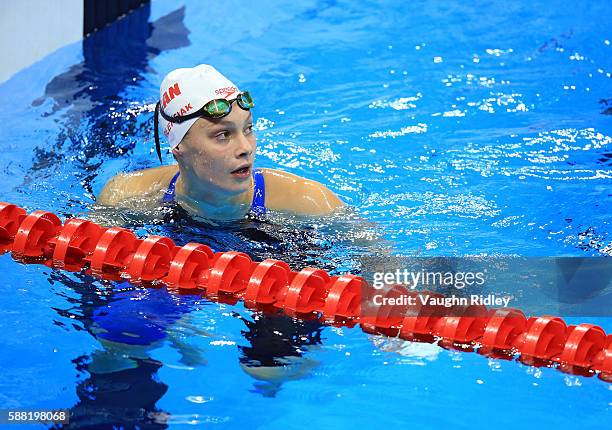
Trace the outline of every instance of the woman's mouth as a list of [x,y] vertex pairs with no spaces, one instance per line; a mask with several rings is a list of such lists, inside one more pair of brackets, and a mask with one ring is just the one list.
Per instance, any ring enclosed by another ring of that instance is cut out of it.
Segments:
[[231,174],[235,177],[242,179],[247,178],[250,176],[251,171],[251,167],[252,166],[249,165],[242,167],[231,172]]

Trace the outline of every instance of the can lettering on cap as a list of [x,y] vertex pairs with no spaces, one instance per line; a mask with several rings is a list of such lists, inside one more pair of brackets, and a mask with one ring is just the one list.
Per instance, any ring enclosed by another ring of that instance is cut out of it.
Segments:
[[162,105],[164,109],[167,105],[169,103],[177,96],[181,94],[181,91],[178,83],[175,83],[174,85],[170,87],[167,91],[164,92],[162,99]]

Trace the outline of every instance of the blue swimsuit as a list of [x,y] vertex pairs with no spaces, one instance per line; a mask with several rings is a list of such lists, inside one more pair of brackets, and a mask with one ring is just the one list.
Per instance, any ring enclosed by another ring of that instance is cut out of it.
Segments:
[[[193,296],[181,296],[180,301],[176,300],[163,289],[156,289],[136,290],[128,289],[128,291],[115,293],[114,300],[106,305],[95,310],[92,316],[95,325],[103,329],[97,336],[104,339],[131,345],[149,345],[156,341],[166,337],[168,328],[184,314],[191,310]],[[255,168],[253,172],[254,184],[254,194],[250,213],[258,215],[266,213],[265,202],[265,186],[263,172]],[[175,186],[180,173],[176,173],[170,182],[167,190],[162,199],[163,204],[175,201]],[[132,286],[126,283],[118,285],[120,290]]]
[[[265,205],[265,182],[263,172],[257,168],[252,171],[254,182],[254,190],[251,208],[251,213],[258,215],[265,214],[266,210]],[[168,188],[165,192],[161,202],[166,203],[173,202],[175,199],[175,192],[176,182],[181,172],[177,172],[170,182]]]

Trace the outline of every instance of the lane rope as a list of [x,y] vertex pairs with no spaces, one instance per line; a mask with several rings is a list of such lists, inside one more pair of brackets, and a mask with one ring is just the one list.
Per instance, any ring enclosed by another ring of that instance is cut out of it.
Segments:
[[[200,294],[211,300],[232,303],[242,300],[250,309],[281,311],[294,318],[317,319],[328,325],[355,327],[357,323],[365,332],[396,337],[409,341],[437,343],[444,348],[476,352],[485,356],[509,360],[516,359],[528,365],[555,367],[563,372],[586,376],[598,375],[603,381],[612,382],[612,334],[606,334],[601,327],[591,324],[567,325],[561,318],[553,316],[528,317],[520,310],[511,308],[487,309],[484,305],[457,306],[442,312],[438,306],[420,304],[405,307],[402,313],[392,312],[388,306],[381,306],[371,314],[362,313],[362,291],[367,285],[363,278],[349,274],[334,277],[319,268],[307,267],[298,272],[292,270],[286,262],[270,259],[255,263],[247,254],[234,251],[214,252],[206,245],[192,242],[179,247],[169,238],[155,235],[140,239],[130,230],[120,227],[105,228],[89,220],[69,219],[63,224],[56,214],[39,210],[27,214],[23,208],[13,204],[0,202],[0,255],[9,251],[18,262],[43,264],[56,269],[81,271],[106,280],[125,280],[146,286],[164,284],[170,292]],[[391,288],[386,295],[398,294]],[[438,293],[427,293],[437,297],[445,297]]]

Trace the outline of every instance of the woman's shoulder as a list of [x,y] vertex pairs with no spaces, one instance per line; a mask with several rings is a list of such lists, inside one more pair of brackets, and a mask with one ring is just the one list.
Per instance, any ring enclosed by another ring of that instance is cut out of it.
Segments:
[[132,199],[136,197],[144,199],[151,198],[156,198],[165,191],[170,181],[178,170],[178,165],[170,165],[122,173],[111,178],[106,184],[100,193],[97,200],[98,203],[109,206],[115,206]]
[[272,210],[285,211],[306,215],[323,215],[333,212],[336,208],[345,205],[335,194],[324,185],[319,182],[290,173],[275,169],[260,169],[264,175],[265,180],[266,198],[266,207]]
[[301,186],[305,184],[322,185],[322,184],[316,181],[306,178],[300,176],[295,174],[280,170],[276,169],[264,168],[260,168],[266,180],[266,184],[270,183],[271,184],[279,185],[284,187],[287,186]]

